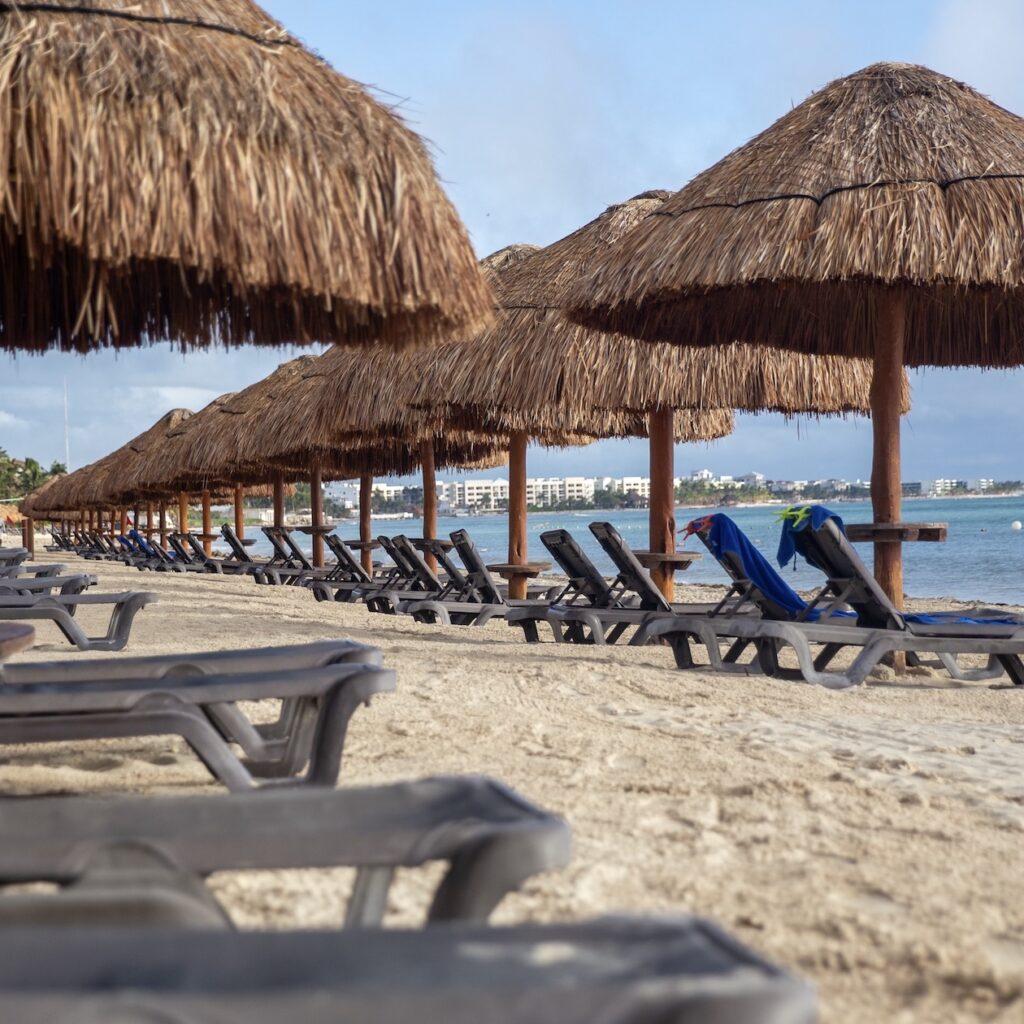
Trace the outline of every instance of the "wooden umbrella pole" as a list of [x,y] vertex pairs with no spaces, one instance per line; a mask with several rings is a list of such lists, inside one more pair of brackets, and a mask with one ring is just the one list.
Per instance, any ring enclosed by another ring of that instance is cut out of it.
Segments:
[[[509,465],[509,501],[508,524],[509,533],[508,564],[513,565],[525,565],[528,561],[527,514],[527,450],[529,438],[525,432],[519,431],[511,434]],[[509,597],[513,599],[525,599],[527,595],[527,576],[516,576],[509,580]]]
[[133,510],[132,525],[137,532],[140,528],[140,510],[139,506],[135,506]]
[[180,491],[178,499],[178,533],[186,533],[189,529],[189,505],[188,494]]
[[314,460],[311,466],[310,480],[311,500],[311,517],[314,530],[313,537],[313,562],[314,568],[321,569],[325,564],[325,552],[324,537],[320,529],[324,524],[323,508],[322,475],[321,466],[319,460]]
[[159,535],[161,547],[166,547],[168,531],[167,526],[167,507],[166,502],[162,501],[159,504]]
[[372,536],[372,497],[373,475],[361,475],[360,480],[359,505],[360,529],[360,539],[363,544],[361,555],[362,566],[367,573],[372,575],[373,565],[372,551],[369,546]]
[[[433,540],[437,537],[437,502],[435,462],[433,441],[428,439],[421,442],[420,451],[422,467],[423,491],[423,539]],[[436,572],[438,567],[436,558],[429,551],[425,556],[428,565]]]
[[25,537],[24,547],[28,550],[30,559],[35,559],[35,528],[33,519],[30,517],[25,517],[24,521]]
[[209,556],[212,552],[212,524],[211,495],[209,490],[203,490],[202,495],[202,542],[205,553]]
[[[901,521],[900,418],[906,311],[905,294],[896,290],[883,290],[879,297],[877,333],[874,356],[874,369],[870,395],[873,429],[873,460],[871,480],[871,490],[874,521],[880,523],[897,523]],[[897,608],[903,608],[902,544],[895,542],[875,543],[875,574],[882,588]]]
[[116,542],[116,538],[118,533],[119,521],[119,510],[115,508],[110,510],[110,516],[109,531],[111,539]]
[[284,474],[280,471],[275,474],[273,485],[274,528],[283,528],[285,518],[284,503],[285,499],[284,494]]
[[146,508],[146,537],[147,541],[151,541],[153,539],[154,527],[154,505],[152,502],[148,502]]
[[[649,549],[660,554],[674,554],[676,531],[674,489],[674,415],[672,409],[659,409],[649,414],[650,479],[649,524]],[[670,603],[674,600],[674,571],[668,564],[654,567],[651,571],[652,579]]]
[[245,528],[244,505],[245,490],[243,486],[237,485],[234,491],[234,527],[236,535],[241,539],[245,540]]
[[128,510],[127,506],[123,506],[120,510],[120,532],[122,535],[126,535],[129,529],[128,522]]

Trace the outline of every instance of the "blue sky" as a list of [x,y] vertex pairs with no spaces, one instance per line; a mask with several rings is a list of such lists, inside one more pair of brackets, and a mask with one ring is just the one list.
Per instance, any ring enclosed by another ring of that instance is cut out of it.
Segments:
[[[481,256],[513,241],[546,244],[570,232],[609,205],[652,187],[675,189],[828,81],[881,59],[915,61],[967,81],[1010,109],[1024,113],[1024,77],[1019,73],[1024,6],[1019,0],[858,0],[690,3],[631,0],[400,0],[371,4],[334,0],[264,0],[263,6],[343,72],[379,90],[432,145],[437,166]],[[117,355],[0,357],[0,448],[44,460],[63,459],[62,382],[66,377],[71,399],[71,465],[81,465],[115,448],[175,405],[197,409],[217,395],[260,379],[291,352],[242,350],[182,355],[165,346]],[[904,477],[1024,477],[1018,440],[1024,428],[1020,373],[931,370],[914,376],[914,408],[904,427]],[[867,476],[870,464],[871,431],[865,420],[789,423],[775,416],[745,417],[732,437],[708,446],[680,446],[676,457],[679,471],[705,466],[727,474],[757,469],[775,477]],[[530,453],[530,475],[644,472],[645,442],[604,442],[584,449]]]

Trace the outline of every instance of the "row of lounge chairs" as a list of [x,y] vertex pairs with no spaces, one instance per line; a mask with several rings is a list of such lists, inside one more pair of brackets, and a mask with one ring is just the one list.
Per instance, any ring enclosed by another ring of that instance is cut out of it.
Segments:
[[[599,644],[626,642],[638,646],[656,642],[671,644],[679,668],[696,667],[695,653],[702,652],[701,664],[717,671],[792,677],[835,688],[860,684],[888,654],[904,652],[912,664],[934,666],[958,680],[977,681],[1007,676],[1014,686],[1024,685],[1024,623],[1015,616],[984,608],[971,614],[906,615],[894,608],[846,536],[840,519],[826,509],[816,506],[790,510],[785,542],[825,576],[819,592],[806,604],[726,515],[712,515],[693,522],[688,528],[719,562],[732,584],[723,599],[714,604],[669,604],[612,524],[591,523],[590,531],[616,569],[616,577],[607,581],[567,530],[547,531],[540,539],[567,578],[560,588],[539,587],[526,601],[514,601],[494,579],[468,534],[464,529],[450,535],[461,567],[441,543],[425,541],[419,548],[404,536],[378,538],[392,565],[367,573],[340,537],[326,537],[336,560],[332,567],[316,571],[288,530],[266,529],[275,553],[268,562],[253,561],[228,526],[223,531],[233,553],[208,571],[248,573],[261,582],[306,586],[318,600],[361,601],[374,611],[408,615],[421,622],[477,626],[501,617],[535,643],[548,628],[556,642]],[[982,655],[988,659],[983,668],[964,668],[956,659],[961,655]],[[837,657],[850,648],[857,652],[849,665],[837,668]],[[439,576],[428,566],[423,551],[434,555],[444,573]],[[785,667],[779,656],[786,648],[794,653],[796,668]],[[193,562],[201,566],[201,544],[194,538]]]
[[[119,651],[127,645],[135,616],[144,608],[157,600],[157,594],[149,592],[87,593],[98,582],[94,574],[68,573],[66,565],[58,563],[31,565],[27,562],[28,550],[22,549],[0,549],[0,622],[51,620],[71,645],[80,650]],[[76,614],[81,607],[111,608],[105,632],[92,635],[76,620]]]
[[[0,1005],[11,1020],[250,1022],[283,1020],[324,1021],[605,1021],[614,1024],[712,1019],[724,1022],[802,1024],[815,1019],[815,997],[805,984],[770,965],[705,920],[617,918],[577,924],[489,928],[486,920],[504,896],[538,873],[567,865],[570,833],[565,823],[489,778],[443,778],[334,791],[345,734],[356,707],[395,685],[377,650],[345,640],[289,648],[0,666],[0,743],[172,734],[183,736],[231,796],[0,799],[0,885],[22,887],[0,895]],[[217,871],[351,867],[357,872],[337,932],[238,933],[206,879]],[[396,871],[437,863],[446,865],[430,897],[424,932],[381,929]],[[271,698],[282,701],[275,722],[255,725],[239,703]]]

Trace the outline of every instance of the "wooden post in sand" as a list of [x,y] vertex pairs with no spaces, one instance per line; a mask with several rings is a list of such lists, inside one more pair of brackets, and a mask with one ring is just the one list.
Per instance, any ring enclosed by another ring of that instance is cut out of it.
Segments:
[[234,530],[239,539],[245,540],[245,523],[244,506],[245,490],[242,485],[236,485],[234,492]]
[[364,569],[370,576],[373,571],[373,554],[369,545],[372,539],[372,499],[373,475],[365,474],[360,477],[359,510],[360,540],[363,544],[361,552],[361,562]]
[[312,525],[314,529],[312,547],[314,568],[321,569],[325,564],[324,536],[320,529],[324,524],[323,509],[322,472],[319,460],[312,460],[310,476],[311,512]]
[[[512,434],[510,439],[508,528],[509,532],[508,561],[509,565],[525,565],[528,561],[527,508],[527,450],[529,438],[525,432],[517,431]],[[513,599],[526,599],[528,578],[524,576],[512,576],[509,582],[509,597]]]
[[162,501],[159,504],[159,535],[161,547],[166,547],[168,531],[167,526],[167,507],[166,502]]
[[179,492],[178,501],[178,524],[177,529],[179,533],[186,533],[189,529],[189,497],[187,493],[183,492]]
[[152,541],[154,530],[154,502],[147,502],[146,509],[146,537],[147,541]]
[[120,520],[119,524],[121,535],[127,535],[129,527],[128,524],[128,510],[127,506],[122,506],[119,512]]
[[209,490],[202,490],[202,540],[204,552],[209,556],[212,552],[212,524],[211,495]]
[[34,539],[35,533],[34,523],[31,517],[26,517],[22,520],[23,540],[23,547],[28,550],[30,559],[34,559],[35,555]]
[[[900,424],[906,307],[904,294],[897,290],[884,290],[879,294],[878,319],[870,399],[873,430],[873,459],[871,481],[871,492],[874,521],[878,523],[897,523],[901,521],[901,493]],[[874,544],[876,579],[896,608],[903,609],[903,588],[902,547],[899,541]]]
[[284,525],[285,515],[284,504],[285,500],[284,491],[284,473],[280,471],[275,474],[273,484],[273,524],[275,528],[282,528]]
[[[433,441],[429,439],[421,442],[420,451],[422,467],[423,493],[423,539],[436,540],[437,530],[437,506],[436,473]],[[436,558],[429,552],[424,555],[428,564],[435,573],[438,567]]]
[[[672,409],[659,409],[649,414],[648,424],[650,457],[649,546],[651,552],[670,554],[675,553],[675,538],[676,534],[674,484],[674,417]],[[657,566],[651,570],[652,580],[670,603],[674,600],[674,574],[670,565]]]

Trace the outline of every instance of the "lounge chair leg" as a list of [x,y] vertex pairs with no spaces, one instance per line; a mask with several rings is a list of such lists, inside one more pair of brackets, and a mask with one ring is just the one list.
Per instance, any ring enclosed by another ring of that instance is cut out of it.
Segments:
[[365,867],[358,870],[352,892],[347,905],[344,923],[345,928],[366,927],[377,927],[381,925],[387,906],[388,893],[396,871],[391,867]]

